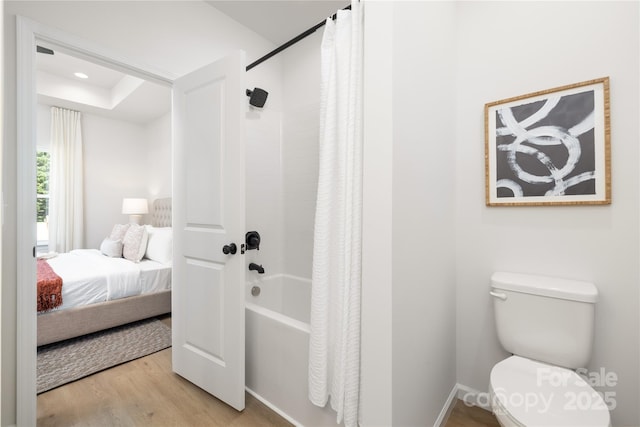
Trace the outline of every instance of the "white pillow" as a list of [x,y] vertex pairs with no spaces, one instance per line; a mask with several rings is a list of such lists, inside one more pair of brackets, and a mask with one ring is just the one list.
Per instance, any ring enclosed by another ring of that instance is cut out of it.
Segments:
[[171,263],[172,259],[172,227],[158,227],[146,226],[148,233],[148,240],[145,258],[151,259],[151,260],[165,264]]
[[123,253],[123,244],[121,240],[113,240],[109,238],[105,238],[101,244],[100,249],[101,253],[109,257],[114,257],[121,258]]
[[123,241],[125,235],[129,228],[131,224],[116,224],[113,228],[109,237],[110,240],[118,240]]
[[126,233],[123,240],[123,257],[134,262],[140,262],[146,251],[148,236],[147,230],[143,225],[131,224]]

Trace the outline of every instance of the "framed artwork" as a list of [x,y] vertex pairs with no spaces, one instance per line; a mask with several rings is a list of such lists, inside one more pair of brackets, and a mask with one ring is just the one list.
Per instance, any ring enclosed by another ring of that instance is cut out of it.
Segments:
[[486,206],[566,205],[611,204],[609,78],[605,77],[489,103],[485,105],[485,156]]

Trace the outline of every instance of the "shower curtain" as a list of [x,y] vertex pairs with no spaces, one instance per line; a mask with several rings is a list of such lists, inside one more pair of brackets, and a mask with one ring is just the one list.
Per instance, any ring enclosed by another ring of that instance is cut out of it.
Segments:
[[346,427],[357,426],[359,415],[360,369],[361,226],[362,206],[362,76],[363,35],[361,3],[354,1],[351,10],[338,11],[336,20],[327,19],[321,49],[321,83],[319,177],[315,220],[312,280],[311,325],[309,360],[309,398],[313,404],[324,407],[328,401],[337,414],[337,423],[344,421]]
[[51,107],[51,157],[50,180],[49,231],[49,250],[57,252],[67,252],[73,249],[82,248],[84,239],[83,232],[84,225],[83,218],[84,205],[83,200],[83,153],[82,146],[81,113],[76,111],[55,107]]

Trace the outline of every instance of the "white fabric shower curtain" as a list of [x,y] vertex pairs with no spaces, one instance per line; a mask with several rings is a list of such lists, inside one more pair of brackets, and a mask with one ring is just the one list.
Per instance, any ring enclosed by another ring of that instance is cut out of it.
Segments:
[[83,216],[84,209],[83,198],[83,156],[81,126],[81,113],[57,107],[51,107],[51,157],[49,182],[50,186],[49,213],[49,251],[64,252],[83,247],[83,232],[84,227]]
[[319,175],[314,236],[309,364],[309,398],[314,405],[325,406],[328,400],[337,414],[337,423],[344,421],[346,427],[357,426],[359,417],[360,365],[361,243],[362,191],[362,104],[363,21],[361,5],[355,0],[350,11],[339,10],[335,21],[327,19],[321,49],[321,81]]

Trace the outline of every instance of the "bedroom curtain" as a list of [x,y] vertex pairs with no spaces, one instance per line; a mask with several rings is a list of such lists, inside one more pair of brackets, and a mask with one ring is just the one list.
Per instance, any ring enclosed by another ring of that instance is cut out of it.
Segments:
[[56,252],[65,252],[82,247],[84,238],[83,233],[84,226],[83,215],[84,210],[83,195],[83,154],[81,128],[81,112],[55,107],[51,107],[51,162],[49,183],[50,187],[49,214],[49,250]]
[[362,97],[363,25],[361,3],[353,0],[351,10],[338,11],[335,21],[327,20],[321,47],[321,80],[319,166],[319,176],[314,235],[309,360],[309,398],[316,406],[325,406],[328,400],[337,414],[337,424],[343,421],[346,427],[358,426],[359,417],[360,379],[361,232],[362,200],[362,129],[363,101]]

